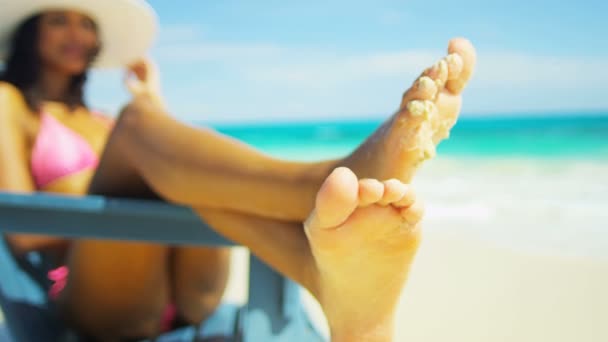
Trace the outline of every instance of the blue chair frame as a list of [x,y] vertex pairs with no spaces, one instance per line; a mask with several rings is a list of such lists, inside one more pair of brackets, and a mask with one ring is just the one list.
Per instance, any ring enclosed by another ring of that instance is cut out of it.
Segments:
[[[100,196],[72,197],[43,194],[16,194],[0,193],[0,233],[27,233],[53,235],[69,238],[91,238],[140,241],[182,245],[231,246],[235,245],[211,230],[191,209],[158,201],[110,198]],[[250,264],[249,301],[242,307],[223,305],[200,327],[182,328],[159,337],[156,341],[184,341],[313,342],[324,340],[311,323],[302,306],[299,286],[275,272],[252,254]],[[49,268],[48,261],[35,252],[20,259],[11,254],[3,238],[0,238],[0,306],[4,313],[4,328],[0,323],[0,340],[3,334],[11,336],[12,342],[49,341],[79,341],[77,334],[63,326],[46,294],[45,276]]]

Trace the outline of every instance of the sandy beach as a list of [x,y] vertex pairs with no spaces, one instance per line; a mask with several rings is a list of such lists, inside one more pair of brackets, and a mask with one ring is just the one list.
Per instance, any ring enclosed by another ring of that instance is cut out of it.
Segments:
[[564,341],[608,341],[608,327],[605,323],[608,316],[608,296],[604,293],[608,282],[608,263],[590,259],[528,254],[490,245],[486,242],[476,241],[465,235],[427,234],[427,239],[422,248],[400,307],[397,341]]
[[[608,316],[608,294],[604,291],[608,286],[608,262],[590,258],[562,257],[555,255],[537,255],[508,249],[464,235],[431,232],[426,236],[399,307],[396,341],[444,342],[451,341],[486,342],[518,341],[527,342],[549,341],[556,342],[598,342],[608,340],[608,326],[605,321]],[[235,302],[242,302],[246,297],[246,251],[240,250],[235,253],[231,284],[225,299]],[[327,330],[323,316],[317,304],[308,295],[304,294],[309,311],[315,322],[326,335]]]
[[[540,342],[608,342],[608,292],[608,238],[606,234],[606,215],[600,207],[607,203],[608,163],[570,162],[539,162],[525,160],[481,161],[474,163],[439,158],[428,165],[415,182],[420,197],[424,198],[428,208],[424,223],[425,237],[399,307],[396,341],[436,342],[455,341],[480,342]],[[246,256],[242,250],[235,254],[234,279],[227,294],[227,300],[244,301],[246,282]],[[313,300],[306,296],[309,310],[315,321],[327,333],[323,316]],[[583,203],[588,204],[581,213]]]

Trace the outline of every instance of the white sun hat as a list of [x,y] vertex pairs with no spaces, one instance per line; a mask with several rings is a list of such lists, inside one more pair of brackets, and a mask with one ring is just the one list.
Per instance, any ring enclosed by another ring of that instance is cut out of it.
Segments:
[[158,22],[156,14],[152,7],[142,0],[0,0],[0,63],[8,57],[12,37],[19,25],[30,17],[48,10],[72,10],[80,12],[92,18],[98,26],[100,40],[102,48],[94,63],[95,67],[119,67],[127,65],[144,56],[153,43],[158,30]]

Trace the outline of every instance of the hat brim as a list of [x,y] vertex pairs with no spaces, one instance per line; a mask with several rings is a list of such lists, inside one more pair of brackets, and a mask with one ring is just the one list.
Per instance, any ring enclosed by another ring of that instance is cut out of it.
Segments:
[[11,39],[16,29],[23,21],[32,16],[48,10],[68,9],[78,11],[91,17],[98,26],[102,48],[94,63],[94,67],[119,67],[127,65],[144,56],[153,43],[158,30],[158,20],[155,12],[145,1],[139,0],[0,0],[0,61],[4,60],[9,52]]

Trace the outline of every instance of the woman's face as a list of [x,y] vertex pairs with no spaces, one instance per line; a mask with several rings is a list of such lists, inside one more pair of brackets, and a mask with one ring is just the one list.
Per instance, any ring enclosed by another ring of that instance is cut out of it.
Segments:
[[69,11],[50,11],[42,14],[39,24],[39,52],[43,66],[64,73],[71,75],[77,75],[83,73],[88,67],[94,54],[97,50],[99,45],[96,25],[90,18],[77,12]]

